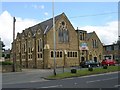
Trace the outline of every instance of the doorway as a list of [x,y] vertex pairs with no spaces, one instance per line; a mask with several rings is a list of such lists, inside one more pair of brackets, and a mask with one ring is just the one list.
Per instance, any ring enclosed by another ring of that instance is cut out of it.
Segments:
[[85,59],[84,57],[81,57],[81,60],[82,62],[86,60]]
[[94,61],[97,62],[97,57],[94,57]]

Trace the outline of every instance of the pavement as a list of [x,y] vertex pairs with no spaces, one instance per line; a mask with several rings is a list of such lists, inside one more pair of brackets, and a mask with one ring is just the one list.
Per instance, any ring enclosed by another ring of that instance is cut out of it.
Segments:
[[[8,84],[23,83],[34,82],[38,82],[47,81],[42,77],[46,77],[50,75],[53,75],[53,69],[22,69],[22,72],[16,72],[2,73],[2,84]],[[57,75],[59,73],[63,73],[63,68],[57,68],[56,71]],[[66,72],[70,72],[70,68],[65,68],[64,71]]]

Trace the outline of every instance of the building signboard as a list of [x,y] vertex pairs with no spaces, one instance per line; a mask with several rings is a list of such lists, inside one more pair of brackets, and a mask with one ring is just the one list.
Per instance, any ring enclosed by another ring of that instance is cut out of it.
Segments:
[[89,50],[87,44],[88,43],[80,43],[80,45],[79,49],[82,50]]

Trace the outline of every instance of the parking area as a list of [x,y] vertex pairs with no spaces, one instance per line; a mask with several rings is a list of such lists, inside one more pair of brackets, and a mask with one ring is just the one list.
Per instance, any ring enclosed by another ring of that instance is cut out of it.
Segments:
[[21,83],[34,82],[43,81],[45,80],[41,77],[44,77],[48,75],[51,75],[52,74],[52,70],[51,69],[47,70],[39,69],[23,69],[22,72],[16,72],[2,73],[2,83],[7,84]]
[[[34,82],[38,82],[47,81],[42,77],[46,77],[50,75],[53,75],[53,69],[22,69],[22,72],[16,72],[2,73],[2,84],[8,84],[21,83]],[[70,69],[71,68],[64,68],[66,69],[61,68],[57,68],[56,71],[56,73],[62,73],[68,71],[69,73]]]

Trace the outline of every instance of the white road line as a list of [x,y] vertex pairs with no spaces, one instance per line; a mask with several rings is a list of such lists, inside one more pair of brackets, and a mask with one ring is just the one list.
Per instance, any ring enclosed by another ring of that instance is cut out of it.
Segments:
[[41,87],[39,88],[53,88],[58,87],[62,87],[62,85],[57,85],[53,86]]
[[74,83],[74,85],[77,85],[77,83]]
[[70,80],[75,78],[65,78],[67,79],[62,79],[65,80]]
[[116,85],[113,87],[120,87],[120,85]]
[[21,82],[17,82],[5,83],[1,83],[5,85],[8,84],[19,84],[28,83],[41,82],[50,81],[48,80],[38,80],[34,81],[27,81]]
[[87,81],[87,83],[89,83],[98,82],[102,80],[95,80],[93,81]]
[[78,77],[76,78],[82,78],[91,77],[103,75],[106,75],[118,73],[118,71],[116,72],[112,72],[100,74],[91,75]]
[[117,79],[119,77],[114,77],[112,78],[102,79],[102,81],[114,79]]
[[110,78],[98,80],[88,81],[85,83],[91,83],[103,81],[115,79],[119,78],[117,77],[113,77],[115,78]]

